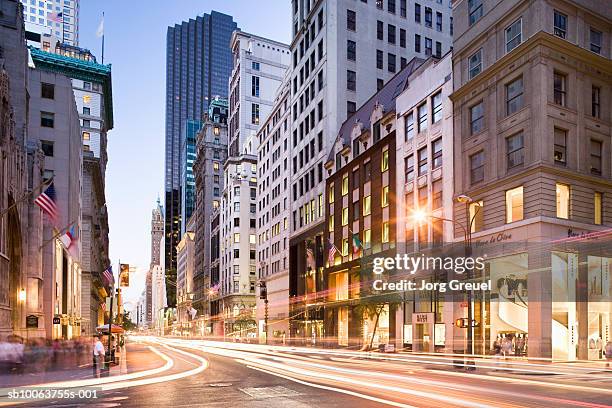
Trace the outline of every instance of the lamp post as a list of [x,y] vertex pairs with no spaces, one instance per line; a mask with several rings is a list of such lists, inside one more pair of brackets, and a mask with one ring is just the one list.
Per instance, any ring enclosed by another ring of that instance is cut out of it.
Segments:
[[[458,203],[465,203],[466,219],[466,226],[453,219],[434,216],[418,210],[413,213],[413,217],[416,221],[421,222],[428,218],[430,218],[450,222],[459,227],[460,227],[464,234],[464,255],[466,259],[472,256],[472,229],[473,223],[477,215],[480,210],[481,206],[477,204],[468,195],[461,195],[456,198]],[[467,318],[468,322],[467,333],[467,347],[466,354],[473,354],[473,315],[472,306],[473,294],[471,289],[467,293]],[[473,216],[470,216],[469,207],[473,202],[476,206],[476,210]],[[467,279],[469,282],[472,278],[472,268],[467,268]]]
[[260,281],[259,285],[260,289],[260,299],[264,300],[264,323],[265,341],[266,346],[268,343],[268,306],[267,289],[266,282],[264,281]]

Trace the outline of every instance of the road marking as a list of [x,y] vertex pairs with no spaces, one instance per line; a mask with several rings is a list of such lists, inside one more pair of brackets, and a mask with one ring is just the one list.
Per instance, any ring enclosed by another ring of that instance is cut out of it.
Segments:
[[254,387],[244,388],[238,389],[241,391],[254,398],[259,399],[271,398],[280,397],[293,397],[298,396],[303,394],[287,388],[283,386],[273,386],[271,387]]

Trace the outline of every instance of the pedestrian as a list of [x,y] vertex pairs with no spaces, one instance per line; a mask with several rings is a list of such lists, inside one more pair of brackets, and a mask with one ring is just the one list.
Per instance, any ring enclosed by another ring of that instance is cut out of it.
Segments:
[[100,339],[99,335],[94,336],[93,359],[93,376],[99,378],[100,376],[100,371],[102,368],[102,364],[104,364],[105,349]]
[[606,358],[606,368],[609,368],[612,361],[612,341],[608,341],[605,347],[605,350],[604,350]]

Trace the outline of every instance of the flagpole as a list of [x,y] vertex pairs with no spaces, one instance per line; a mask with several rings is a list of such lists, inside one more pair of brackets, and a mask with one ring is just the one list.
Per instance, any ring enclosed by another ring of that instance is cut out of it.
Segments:
[[[105,40],[104,27],[103,25],[102,38],[102,52],[101,61],[103,65],[104,63],[104,46]],[[104,24],[104,10],[102,13],[102,24]]]
[[43,242],[43,243],[39,248],[39,250],[52,241],[62,235],[69,230],[71,226],[72,226],[77,222],[75,221],[72,222],[68,224],[68,225],[61,230],[60,230],[56,233],[49,239]]
[[30,197],[34,192],[40,188],[41,188],[47,183],[52,183],[54,179],[50,177],[50,179],[45,180],[30,191],[26,193],[11,205],[0,213],[0,220],[5,215],[12,209]]

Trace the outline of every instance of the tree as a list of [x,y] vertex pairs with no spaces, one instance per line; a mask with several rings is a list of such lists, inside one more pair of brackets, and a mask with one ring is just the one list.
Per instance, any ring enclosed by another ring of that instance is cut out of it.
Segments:
[[122,320],[122,324],[121,324],[124,330],[128,331],[132,330],[136,328],[136,324],[135,324],[131,321],[130,314],[127,310],[123,312]]

